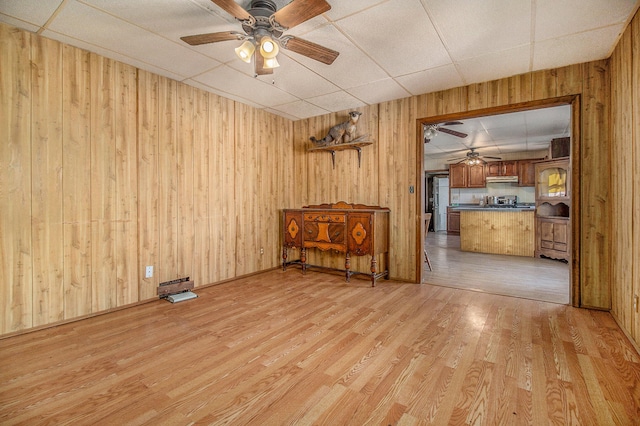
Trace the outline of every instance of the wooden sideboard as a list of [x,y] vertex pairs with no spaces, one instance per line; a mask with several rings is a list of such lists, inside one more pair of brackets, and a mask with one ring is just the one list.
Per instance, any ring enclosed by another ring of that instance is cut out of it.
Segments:
[[[340,202],[333,204],[326,204],[306,206],[300,209],[283,209],[283,271],[288,265],[297,264],[301,265],[304,274],[308,267],[337,270],[345,272],[347,282],[352,274],[365,274],[371,277],[372,286],[375,286],[376,280],[382,277],[389,278],[388,266],[389,262],[389,209],[377,206],[370,206]],[[306,251],[310,248],[316,248],[322,251],[334,250],[345,254],[345,269],[328,268],[316,265],[307,264]],[[351,270],[350,259],[352,255],[357,256],[371,255],[370,273],[360,272]],[[288,249],[297,247],[301,250],[299,260],[287,261]],[[384,255],[384,270],[379,273],[376,256]]]

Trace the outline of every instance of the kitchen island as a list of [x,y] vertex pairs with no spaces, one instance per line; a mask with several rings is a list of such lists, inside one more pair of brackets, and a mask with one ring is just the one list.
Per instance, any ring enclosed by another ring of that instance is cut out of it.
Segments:
[[475,206],[456,206],[451,209],[460,212],[460,242],[462,251],[534,257],[535,247],[535,227],[534,223],[535,210],[528,206],[520,208],[494,208]]

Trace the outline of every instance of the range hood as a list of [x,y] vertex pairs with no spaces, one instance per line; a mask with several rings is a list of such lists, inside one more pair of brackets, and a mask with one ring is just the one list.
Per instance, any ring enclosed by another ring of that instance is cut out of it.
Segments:
[[495,176],[491,177],[486,177],[486,183],[517,183],[518,181],[518,176]]

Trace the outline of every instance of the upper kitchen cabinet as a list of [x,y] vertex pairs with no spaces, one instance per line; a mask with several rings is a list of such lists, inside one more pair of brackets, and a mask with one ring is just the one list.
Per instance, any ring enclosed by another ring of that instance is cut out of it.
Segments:
[[451,164],[449,167],[449,176],[450,188],[482,188],[486,186],[485,175],[485,166],[482,164],[470,166],[464,163],[457,164]]
[[496,162],[491,162],[487,163],[486,168],[486,177],[511,176],[518,176],[517,161],[498,161]]
[[468,180],[468,169],[467,164],[461,163],[459,164],[451,164],[449,167],[449,178],[450,188],[466,188]]
[[557,204],[561,202],[568,205],[570,197],[570,184],[569,159],[562,159],[537,162],[535,166],[536,184],[536,202],[547,202],[553,204]]
[[518,185],[522,187],[534,187],[536,179],[535,169],[535,165],[534,160],[521,160],[517,162],[517,166],[518,172],[517,171],[518,181]]

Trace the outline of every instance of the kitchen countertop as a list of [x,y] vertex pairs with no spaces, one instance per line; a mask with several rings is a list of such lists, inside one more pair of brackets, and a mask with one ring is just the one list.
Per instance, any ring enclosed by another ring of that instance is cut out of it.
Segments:
[[535,205],[519,205],[516,207],[492,207],[488,205],[482,206],[475,204],[463,204],[456,206],[448,206],[454,211],[485,211],[512,212],[520,212],[535,211]]

